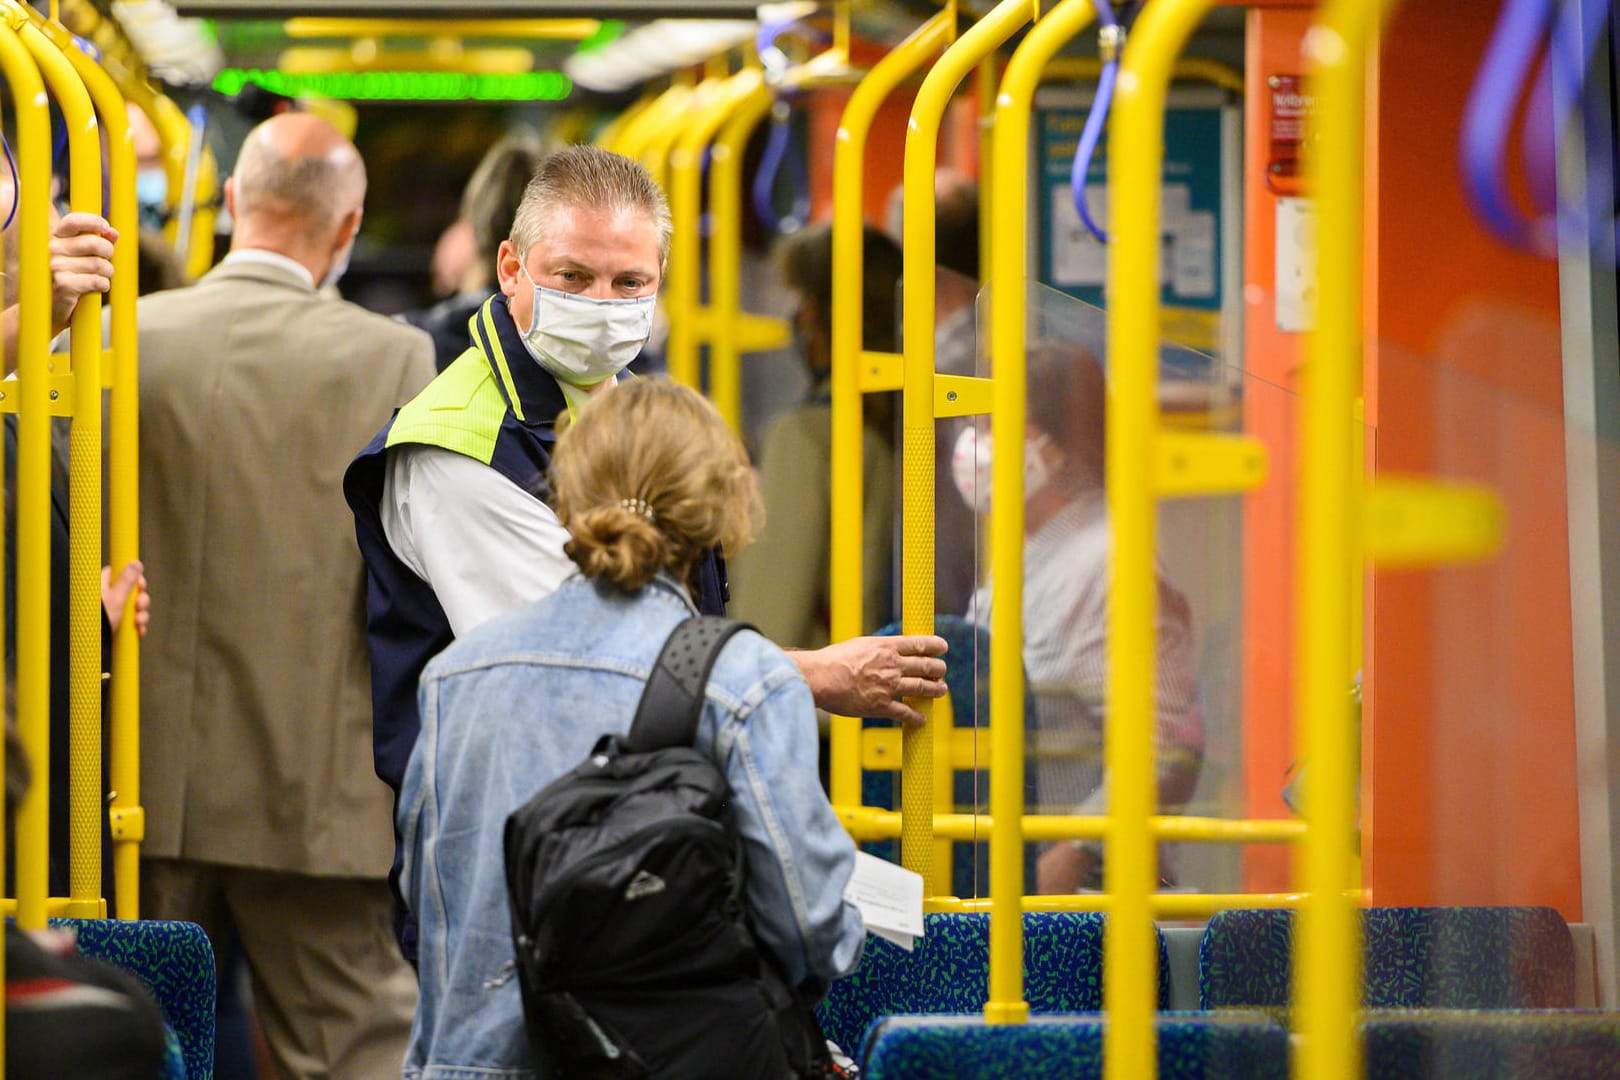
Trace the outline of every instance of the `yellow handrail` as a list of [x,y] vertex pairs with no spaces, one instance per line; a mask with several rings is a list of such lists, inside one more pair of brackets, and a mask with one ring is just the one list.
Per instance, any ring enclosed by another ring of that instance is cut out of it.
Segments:
[[534,19],[426,19],[305,16],[285,20],[282,31],[290,38],[397,37],[422,38],[458,37],[545,40],[578,40],[588,38],[600,28],[600,22],[590,18]]
[[674,227],[665,296],[669,327],[667,362],[670,375],[676,381],[698,389],[700,383],[697,324],[700,318],[703,237],[701,233],[701,172],[703,153],[731,112],[750,95],[763,88],[763,71],[752,65],[724,79],[707,96],[703,107],[681,128],[669,155],[671,213]]
[[[135,193],[136,163],[132,132],[122,97],[112,78],[80,49],[65,46],[63,53],[74,65],[96,105],[108,144],[109,221],[119,234],[113,253],[114,273],[110,295],[111,387],[109,404],[107,537],[111,566],[117,571],[138,557],[138,378],[136,304],[138,293],[138,210]],[[136,596],[132,591],[113,642],[111,662],[109,760],[116,918],[131,920],[138,917],[139,851],[144,832],[141,826],[139,751],[139,638],[133,620]],[[43,29],[62,45],[62,30],[49,23]]]
[[684,109],[693,92],[693,85],[677,81],[664,90],[646,109],[625,124],[610,149],[624,156],[640,160],[649,141],[659,132],[666,131],[673,122],[676,115]]
[[[934,633],[935,546],[934,525],[935,406],[934,402],[936,302],[935,287],[935,177],[939,131],[952,96],[968,73],[1029,21],[1030,9],[1027,0],[1004,0],[964,31],[931,68],[918,91],[909,121],[903,164],[903,303],[902,468],[906,479],[902,504],[902,629],[907,634]],[[934,768],[935,744],[949,738],[951,719],[936,712],[930,699],[915,699],[910,702],[925,718],[924,726],[904,733],[902,757],[902,863],[923,875],[928,896],[949,893],[949,848],[936,852],[927,814],[952,798],[951,770]]]
[[616,151],[619,139],[625,130],[658,100],[659,94],[649,90],[619,113],[599,130],[592,140],[594,145],[612,151]]
[[1308,188],[1318,198],[1316,326],[1307,338],[1303,375],[1297,556],[1299,590],[1296,638],[1296,698],[1304,755],[1310,756],[1312,773],[1302,797],[1308,831],[1301,862],[1301,880],[1307,894],[1300,915],[1295,985],[1301,1040],[1297,1067],[1305,1076],[1348,1079],[1362,1075],[1354,1011],[1360,1006],[1360,928],[1354,904],[1345,898],[1354,858],[1356,752],[1351,703],[1345,689],[1351,674],[1351,574],[1358,571],[1362,492],[1355,486],[1353,456],[1362,452],[1352,414],[1361,379],[1363,299],[1363,207],[1366,69],[1379,21],[1390,0],[1332,0],[1306,38],[1308,77],[1315,96],[1305,162]]
[[1156,800],[1152,740],[1124,734],[1150,731],[1154,722],[1155,614],[1155,514],[1152,465],[1158,430],[1160,196],[1166,98],[1178,54],[1213,0],[1153,0],[1139,16],[1122,56],[1109,135],[1109,243],[1107,272],[1110,390],[1107,413],[1107,501],[1111,529],[1110,562],[1107,762],[1112,823],[1105,866],[1106,887],[1114,902],[1105,945],[1113,959],[1105,972],[1105,1001],[1112,1017],[1104,1040],[1108,1078],[1153,1077],[1156,1064],[1151,1018],[1156,998],[1149,922],[1157,856],[1148,822]]
[[708,75],[693,87],[681,107],[667,116],[660,126],[649,132],[640,155],[641,162],[661,188],[672,195],[672,181],[669,168],[669,158],[694,119],[705,114],[714,103],[714,96],[721,92],[728,79],[727,75]]
[[738,335],[741,283],[742,161],[748,139],[772,107],[773,96],[762,81],[737,103],[715,139],[710,156],[709,193],[713,226],[709,249],[710,280],[708,330],[710,391],[717,408],[735,432],[741,429],[741,357]]
[[[877,110],[887,97],[951,39],[955,29],[955,12],[942,9],[876,63],[852,94],[840,119],[834,151],[831,323],[831,433],[829,615],[831,641],[837,642],[858,636],[862,630],[863,451],[860,370],[863,342],[863,188],[866,139]],[[831,720],[830,794],[835,807],[860,805],[860,718],[834,716]]]
[[[990,992],[985,1017],[992,1023],[1022,1022],[1029,1014],[1022,987],[1022,925],[1019,913],[1023,871],[1023,792],[1024,692],[1022,648],[1024,508],[1023,467],[1026,418],[1025,296],[1027,255],[1027,186],[1031,108],[1042,70],[1055,54],[1089,22],[1094,13],[1091,0],[1061,0],[1033,28],[1008,63],[997,100],[991,169],[996,184],[990,257],[992,376],[992,434],[991,591],[990,725],[995,773],[991,785],[991,811],[997,823],[991,834]],[[1148,946],[1127,937],[1115,951],[1117,917],[1109,921],[1110,972],[1141,966],[1138,978],[1146,978]],[[1111,1016],[1107,1031],[1112,1038],[1121,1021]],[[1145,943],[1148,926],[1142,925],[1134,937]],[[1107,1056],[1111,1077],[1117,1063]]]
[[[101,893],[101,837],[102,789],[100,582],[102,522],[101,293],[91,291],[80,298],[71,317],[71,373],[73,377],[69,461],[69,683],[70,915],[101,918],[106,912]],[[65,120],[69,152],[69,205],[74,212],[100,214],[102,177],[100,133],[92,101],[72,65],[35,25],[25,22],[18,30],[18,38],[31,53]],[[45,788],[47,776],[41,764],[40,785]]]
[[[49,196],[51,151],[47,97],[39,70],[19,36],[28,17],[16,9],[0,10],[0,67],[16,109],[19,229],[17,383],[0,391],[18,396],[16,643],[17,724],[36,776],[47,777],[49,757],[50,631],[50,407],[48,362],[51,282],[47,201]],[[44,783],[35,783],[23,799],[15,816],[17,924],[25,929],[44,927],[48,880],[48,809]]]

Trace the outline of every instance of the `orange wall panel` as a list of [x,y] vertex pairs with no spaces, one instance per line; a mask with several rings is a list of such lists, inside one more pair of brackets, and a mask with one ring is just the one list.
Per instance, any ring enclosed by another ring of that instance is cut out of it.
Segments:
[[1581,916],[1558,305],[1557,265],[1512,251],[1487,235],[1469,212],[1458,178],[1457,137],[1467,92],[1495,18],[1473,0],[1408,0],[1391,20],[1380,64],[1375,115],[1376,162],[1370,202],[1377,260],[1369,366],[1379,471],[1480,480],[1500,490],[1509,512],[1509,539],[1499,559],[1482,568],[1378,574],[1371,610],[1374,671],[1368,710],[1371,757],[1367,882],[1379,904],[1549,904],[1573,920]]

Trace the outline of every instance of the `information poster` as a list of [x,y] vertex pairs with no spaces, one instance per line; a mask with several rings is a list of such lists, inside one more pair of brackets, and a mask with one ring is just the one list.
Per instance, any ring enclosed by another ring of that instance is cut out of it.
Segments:
[[[1216,105],[1170,108],[1166,117],[1160,273],[1165,335],[1176,342],[1209,352],[1220,351],[1227,245],[1238,241],[1223,217],[1223,133],[1228,130],[1225,108]],[[1085,227],[1074,204],[1071,182],[1076,147],[1088,114],[1085,107],[1050,107],[1037,109],[1036,128],[1039,188],[1035,199],[1039,240],[1036,270],[1042,282],[1099,307],[1105,306],[1106,246]],[[1106,132],[1088,169],[1085,188],[1087,205],[1094,223],[1107,229],[1107,145]]]

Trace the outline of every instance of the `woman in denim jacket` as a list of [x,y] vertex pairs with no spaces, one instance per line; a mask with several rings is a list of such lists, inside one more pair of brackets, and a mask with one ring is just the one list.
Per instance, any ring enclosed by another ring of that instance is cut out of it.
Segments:
[[[420,685],[422,732],[408,765],[397,813],[404,844],[403,886],[410,908],[420,916],[420,998],[403,1076],[427,1080],[536,1076],[524,1031],[506,898],[502,837],[505,818],[538,791],[585,758],[600,734],[626,732],[659,649],[677,623],[696,613],[685,579],[698,555],[712,546],[733,553],[750,540],[759,509],[746,453],[714,408],[693,391],[661,379],[640,379],[593,398],[559,437],[551,468],[555,510],[572,537],[566,551],[581,570],[552,595],[462,636],[427,667]],[[842,899],[856,851],[819,786],[817,726],[810,692],[791,659],[759,634],[743,631],[727,643],[711,674],[696,743],[725,770],[746,852],[747,890],[758,938],[795,986],[817,987],[856,968],[865,938],[860,914]]]

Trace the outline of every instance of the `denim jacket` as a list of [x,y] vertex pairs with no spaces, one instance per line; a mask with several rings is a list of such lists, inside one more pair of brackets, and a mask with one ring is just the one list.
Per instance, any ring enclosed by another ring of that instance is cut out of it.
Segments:
[[[522,1022],[504,877],[503,830],[506,816],[587,756],[600,734],[626,732],[652,665],[670,631],[695,610],[682,586],[663,573],[633,596],[575,575],[549,597],[486,623],[455,642],[427,666],[420,684],[422,729],[405,774],[397,816],[404,847],[403,891],[420,924],[420,996],[403,1075],[410,1080],[485,1080],[536,1076]],[[854,862],[854,846],[838,822],[819,784],[817,729],[810,691],[784,652],[756,633],[743,632],[727,643],[712,672],[695,745],[713,754],[728,778],[747,859],[747,890],[759,937],[795,984],[826,981],[854,970],[865,938],[861,916],[841,898]]]

